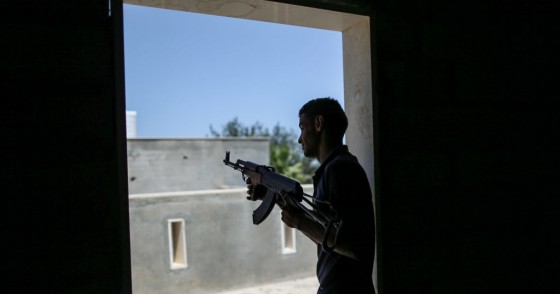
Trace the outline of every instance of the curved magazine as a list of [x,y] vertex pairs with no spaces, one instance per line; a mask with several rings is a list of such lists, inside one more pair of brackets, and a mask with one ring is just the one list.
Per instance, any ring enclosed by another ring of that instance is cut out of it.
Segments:
[[257,209],[253,211],[253,223],[256,225],[260,224],[260,223],[266,219],[274,207],[274,206],[276,202],[276,194],[272,189],[268,189],[262,203]]

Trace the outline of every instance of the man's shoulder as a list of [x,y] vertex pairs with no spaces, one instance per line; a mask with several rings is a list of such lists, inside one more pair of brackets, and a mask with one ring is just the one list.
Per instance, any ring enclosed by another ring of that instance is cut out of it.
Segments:
[[327,164],[325,168],[329,170],[351,169],[353,169],[357,167],[361,168],[361,166],[355,156],[349,153],[341,153],[336,156]]

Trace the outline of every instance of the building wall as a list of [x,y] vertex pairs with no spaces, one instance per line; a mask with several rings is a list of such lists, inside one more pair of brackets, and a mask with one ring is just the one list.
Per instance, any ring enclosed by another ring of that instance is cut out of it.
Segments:
[[[260,204],[246,200],[246,189],[240,173],[223,164],[226,151],[230,151],[230,161],[242,160],[267,165],[269,161],[269,138],[214,138],[210,139],[131,139],[127,140],[128,152],[129,198],[131,239],[132,283],[134,293],[209,293],[274,281],[313,276],[316,259],[315,245],[300,233],[296,233],[296,253],[283,254],[282,234],[284,226],[280,219],[279,210],[274,210],[268,218],[258,226],[252,225],[252,211]],[[169,220],[185,222],[183,230],[186,241],[186,267],[172,269],[169,226]],[[307,185],[307,192],[311,193],[312,187]]]
[[[280,281],[313,276],[315,272],[316,252],[315,244],[299,232],[296,233],[296,253],[283,254],[282,232],[283,224],[280,219],[279,209],[275,208],[266,220],[258,226],[252,225],[252,212],[260,203],[245,200],[246,188],[232,189],[212,190],[187,192],[131,195],[129,200],[130,216],[132,275],[132,285],[134,294],[151,293],[215,293],[219,291],[275,281]],[[187,254],[187,267],[171,270],[168,227],[168,219],[184,219]],[[303,187],[307,193],[313,192],[310,184]]]
[[240,173],[234,171],[223,163],[226,151],[230,151],[231,156],[230,160],[234,162],[239,159],[265,165],[269,164],[269,138],[217,138],[213,139],[127,139],[127,146],[129,194],[186,191],[245,186]]

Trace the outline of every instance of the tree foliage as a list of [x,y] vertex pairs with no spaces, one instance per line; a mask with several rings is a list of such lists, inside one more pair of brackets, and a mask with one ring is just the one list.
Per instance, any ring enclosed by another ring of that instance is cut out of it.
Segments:
[[257,122],[250,126],[246,126],[235,117],[224,125],[221,132],[215,131],[213,127],[214,126],[210,125],[210,131],[212,136],[217,137],[251,137],[258,136],[269,137],[270,135],[268,131],[261,123]]
[[270,137],[270,148],[269,152],[270,160],[270,165],[274,167],[277,173],[279,173],[303,183],[311,183],[311,177],[317,166],[317,162],[304,156],[302,150],[297,141],[299,137],[294,130],[285,128],[278,123],[273,127],[271,132],[259,122],[256,122],[252,125],[246,126],[235,117],[224,125],[221,131],[216,131],[210,124],[210,132],[213,137]]

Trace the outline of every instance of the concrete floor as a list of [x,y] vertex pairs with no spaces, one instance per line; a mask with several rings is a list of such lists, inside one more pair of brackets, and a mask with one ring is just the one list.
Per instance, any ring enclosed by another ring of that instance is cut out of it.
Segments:
[[309,278],[299,279],[291,281],[282,282],[270,284],[235,290],[228,291],[224,292],[220,292],[219,294],[312,294],[316,293],[319,285],[316,277],[311,277]]

